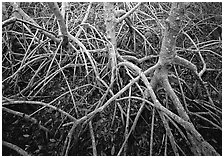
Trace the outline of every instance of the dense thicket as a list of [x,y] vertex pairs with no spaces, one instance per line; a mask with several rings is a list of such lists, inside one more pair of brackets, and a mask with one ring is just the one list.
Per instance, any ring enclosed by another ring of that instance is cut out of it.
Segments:
[[221,118],[222,108],[222,5],[216,2],[204,3],[133,3],[129,2],[105,3],[84,3],[73,2],[53,3],[29,2],[13,3],[3,2],[2,7],[2,111],[2,121],[3,155],[145,155],[218,155],[222,153],[222,122]]

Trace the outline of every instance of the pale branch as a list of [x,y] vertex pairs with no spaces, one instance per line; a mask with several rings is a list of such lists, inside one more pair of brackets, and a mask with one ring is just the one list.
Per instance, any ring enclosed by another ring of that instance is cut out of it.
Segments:
[[132,132],[135,128],[137,124],[139,117],[140,117],[143,110],[145,106],[145,100],[144,102],[145,99],[143,101],[143,102],[142,102],[140,107],[137,113],[133,123],[130,130],[129,131],[128,135],[125,137],[125,140],[122,145],[117,155],[118,156],[120,156],[122,151],[126,144],[128,140],[128,139]]
[[[53,34],[51,35],[56,37],[54,38],[58,37],[57,36],[55,33],[45,29],[39,26],[34,23],[32,23],[28,21],[21,19],[20,19],[16,17],[11,17],[11,18],[6,20],[2,22],[2,28],[7,26],[8,25],[17,22],[15,21],[21,22],[25,24],[27,24],[36,28],[37,29],[41,30],[45,32],[48,32],[49,34]],[[56,40],[58,39],[54,39]]]
[[197,74],[197,68],[194,64],[187,60],[181,57],[176,55],[173,60],[173,64],[176,64],[184,67],[190,70],[194,73]]
[[92,144],[93,156],[97,156],[97,154],[96,143],[93,129],[92,122],[90,119],[89,124],[89,128],[92,142]]
[[130,62],[126,61],[119,63],[118,65],[120,66],[124,65],[128,67],[138,74],[142,73],[141,72],[141,68],[140,68],[136,65]]
[[[39,27],[40,27],[36,22],[21,9],[16,2],[12,2],[14,3],[11,2],[11,3],[14,9],[14,17],[19,18],[17,19],[22,19],[26,21],[34,24]],[[43,33],[45,35],[54,41],[58,43],[60,43],[60,39],[56,38],[55,35],[52,34],[48,32],[41,30]]]
[[[142,80],[146,86],[149,93],[154,103],[155,104],[159,103],[157,104],[161,105],[158,100],[148,80],[143,72],[141,72],[141,69],[135,65],[129,62],[123,62],[122,64],[126,65],[126,66],[130,67],[136,71],[142,79]],[[189,117],[186,114],[178,98],[177,97],[176,95],[173,99],[174,99],[175,103],[177,103],[178,106],[177,107],[178,113],[179,111],[181,115],[184,119],[184,120],[188,122],[189,121]],[[170,90],[171,89],[172,91],[172,87],[168,87],[169,89],[167,90]],[[172,96],[173,94],[173,93],[176,94],[173,91]]]
[[150,12],[158,25],[159,26],[160,26],[162,30],[165,30],[165,27],[158,18],[152,10],[152,9],[149,8],[147,4],[144,4],[145,8],[146,6]]
[[[178,57],[175,50],[176,48],[176,37],[178,34],[181,28],[181,22],[183,19],[185,11],[185,3],[175,3],[177,2],[173,3],[172,4],[169,17],[166,20],[166,29],[164,33],[164,37],[162,41],[162,44],[158,63],[161,65],[161,68],[156,70],[157,73],[158,71],[158,77],[159,75],[164,83],[164,80],[166,84],[164,85],[167,89],[172,91],[168,92],[173,95],[170,95],[170,96],[172,100],[176,107],[180,116],[185,120],[186,120],[187,124],[184,123],[184,127],[187,131],[187,135],[189,140],[190,140],[191,146],[191,151],[196,155],[206,155],[205,148],[209,150],[207,153],[210,153],[207,155],[218,155],[218,154],[210,144],[208,144],[198,132],[195,128],[193,124],[189,122],[189,117],[186,113],[182,105],[180,104],[179,99],[172,90],[172,87],[170,85],[167,78],[167,70],[166,65],[171,64],[176,64],[184,66],[192,71],[196,75],[200,82],[204,83],[199,75],[197,71],[197,67],[196,66],[185,59]],[[149,85],[146,80],[143,74],[141,79],[145,79],[145,83],[147,83],[147,88],[150,89]],[[160,102],[156,101],[155,103],[154,99],[153,101],[155,105],[160,105]],[[152,98],[153,100],[153,98],[151,94],[155,92],[151,91],[153,92],[149,92]],[[203,144],[207,144],[204,147]]]
[[127,12],[125,10],[121,9],[120,10],[116,10],[115,13],[115,17],[118,18],[125,14]]
[[36,124],[39,128],[48,133],[49,131],[47,128],[39,124],[37,120],[35,118],[31,117],[28,115],[24,113],[12,110],[8,108],[4,107],[2,107],[3,112],[4,111],[20,117],[25,119],[26,120],[27,120],[33,123],[34,124]]
[[21,155],[24,156],[30,156],[26,151],[14,144],[4,141],[2,141],[2,145],[3,145],[15,151]]
[[211,105],[215,106],[213,101],[210,95],[209,91],[207,87],[208,86],[206,82],[203,81],[200,75],[201,74],[197,72],[197,68],[194,64],[187,60],[181,57],[177,56],[176,55],[173,61],[175,64],[183,66],[186,68],[187,68],[193,72],[203,87],[206,91],[206,93],[209,99],[209,101],[211,104]]
[[109,99],[108,99],[106,103],[104,103],[104,105],[96,109],[85,116],[84,116],[77,121],[80,123],[81,123],[88,119],[93,117],[94,116],[98,113],[103,111],[107,106],[108,108],[108,104],[109,106],[111,102],[115,100],[122,94],[132,85],[137,81],[138,81],[140,77],[139,76],[134,79],[128,84],[113,96]]
[[202,70],[197,74],[201,77],[203,75],[206,70],[206,64],[203,57],[202,56],[200,50],[196,44],[193,40],[187,33],[183,31],[183,32],[190,40],[194,46],[196,50],[198,53],[203,65],[203,66]]
[[49,7],[53,12],[56,17],[59,24],[61,33],[65,36],[67,36],[68,32],[67,27],[64,20],[63,15],[61,13],[58,5],[57,2],[48,2],[48,5]]
[[170,84],[168,80],[167,76],[163,78],[162,78],[160,82],[162,83],[162,85],[166,91],[168,95],[172,101],[174,105],[174,106],[178,112],[179,116],[185,120],[189,122],[190,120],[190,119],[185,110],[178,97],[173,90],[173,89]]
[[[88,58],[90,61],[92,67],[97,78],[98,76],[99,78],[99,74],[98,69],[97,69],[95,60],[93,59],[91,55],[82,42],[80,42],[78,38],[75,37],[69,33],[68,34],[68,38],[79,45],[80,49],[81,47],[82,49],[86,54]],[[76,48],[70,43],[69,43],[72,48],[74,48],[75,51]]]
[[[68,2],[62,2],[61,11],[62,18],[65,19],[66,11],[68,6]],[[65,24],[66,24],[66,23],[65,22]]]
[[25,104],[38,105],[50,108],[60,112],[61,113],[66,116],[70,119],[75,122],[76,120],[77,122],[77,119],[69,114],[70,113],[65,112],[65,111],[58,108],[50,104],[42,102],[36,101],[17,101],[9,100],[9,102],[6,102],[1,105],[5,106],[19,104]]
[[[72,100],[74,109],[75,109],[76,115],[78,117],[79,117],[77,108],[74,97],[72,92],[71,87],[69,84],[69,82],[65,79],[65,81],[69,90]],[[61,68],[60,64],[57,62],[57,59],[56,62],[58,66],[61,71],[62,75],[63,73],[64,78],[67,78],[66,77],[66,76],[62,69]]]
[[74,135],[75,134],[78,134],[76,133],[75,133],[76,127],[77,129],[78,122],[73,122],[73,126],[72,127],[69,131],[64,143],[63,149],[62,153],[63,151],[62,155],[64,156],[68,156],[68,154],[71,143],[73,135],[75,140],[74,139],[74,143],[77,143],[77,138],[76,140],[75,138],[79,137],[77,136],[79,135]]
[[[162,111],[163,112],[168,116],[174,120],[186,129],[187,131],[195,133],[194,132],[196,131],[192,123],[191,123],[187,121],[186,121],[179,116],[168,109],[162,105],[161,104],[157,99],[156,103],[153,103],[141,97],[131,96],[132,99],[135,99],[143,101],[144,101],[146,104],[147,102],[146,106],[149,106],[147,104],[148,104],[151,106],[157,108],[157,109]],[[196,134],[196,135],[200,137],[197,138],[203,139],[197,131]]]
[[117,70],[117,55],[116,51],[117,52],[115,47],[114,44],[112,44],[109,40],[108,43],[110,46],[109,45],[109,50],[110,60],[111,64],[110,64],[112,69],[111,72],[112,73],[111,76],[111,87],[114,81],[115,81]]
[[16,2],[11,2],[12,5],[14,10],[14,16],[20,19],[26,19],[24,20],[28,21],[37,25],[37,23],[29,16],[20,8],[18,3]]
[[[16,76],[18,72],[19,72],[25,67],[29,64],[37,60],[37,58],[32,59],[34,60],[29,61],[22,66],[15,71],[17,72],[15,72],[10,76],[3,80],[2,83],[6,82],[7,80],[12,78]],[[44,58],[45,58],[49,55],[43,55],[39,57],[39,59]]]
[[[133,97],[132,95],[132,98],[135,98],[141,100],[145,100],[145,102],[154,107],[155,105],[155,107],[163,112],[173,119],[187,130],[188,134],[188,139],[190,135],[190,137],[194,140],[191,140],[191,144],[192,142],[192,141],[197,143],[196,146],[200,146],[198,147],[200,148],[196,147],[200,150],[198,154],[201,155],[217,155],[215,156],[219,155],[211,145],[203,139],[203,137],[198,132],[195,128],[193,124],[189,122],[184,120],[180,117],[169,110],[160,104],[160,102],[158,101],[155,103],[154,104],[150,102],[149,101],[139,97]],[[205,149],[209,149],[210,150],[205,150]]]
[[170,141],[171,145],[172,148],[175,155],[175,156],[179,156],[179,154],[176,144],[177,146],[177,144],[171,131],[171,129],[167,120],[164,115],[165,114],[160,111],[158,111],[159,114],[165,128],[166,132],[167,135]]
[[61,13],[58,5],[57,2],[48,2],[48,5],[49,7],[53,12],[57,19],[59,26],[59,37],[61,32],[62,36],[62,40],[63,38],[62,47],[66,47],[69,43],[68,36],[68,31],[67,27],[65,23],[65,19],[63,17],[62,13]]
[[[134,30],[137,34],[143,38],[153,51],[157,53],[157,52],[150,42],[149,42],[145,36],[146,35],[144,35],[137,29],[132,25],[134,24],[131,24],[131,21],[129,17],[128,20],[125,20],[127,24],[130,28],[130,29]],[[128,53],[130,53],[129,51]]]
[[114,10],[114,6],[112,2],[106,2],[104,3],[105,17],[106,33],[106,38],[108,50],[109,58],[109,65],[111,69],[111,83],[110,83],[112,86],[116,77],[117,67],[117,48],[116,33],[115,29],[116,25],[115,20],[116,20]]
[[142,58],[138,59],[137,57],[129,55],[126,55],[122,56],[122,58],[129,61],[133,61],[135,63],[140,64],[149,60],[152,60],[154,58],[158,58],[158,55],[152,55],[146,56]]
[[[92,6],[92,2],[90,2],[85,15],[80,25],[84,24],[87,20],[90,13],[90,10]],[[80,27],[75,36],[77,39],[80,35],[82,30],[82,28]]]
[[2,22],[2,28],[3,28],[13,23],[15,23],[17,18],[16,17],[12,17],[8,19],[7,19]]
[[124,15],[121,17],[117,19],[117,23],[119,23],[129,16],[131,15],[129,14],[132,14],[141,4],[141,2],[138,3],[138,4],[129,11]]
[[186,99],[184,93],[183,86],[182,88],[181,80],[180,79],[175,65],[174,64],[175,75],[176,73],[178,83],[180,88],[181,96],[182,94],[183,103],[185,107],[186,112],[188,113],[189,111],[187,107],[187,104]]
[[185,134],[183,130],[182,132],[182,129],[178,126],[177,122],[174,122],[176,121],[171,118],[165,113],[163,113],[166,118],[166,120],[167,118],[169,122],[172,123],[173,126],[177,129],[179,133],[182,137],[183,139],[184,137],[184,141],[185,140],[187,145],[190,146],[190,144],[189,140],[188,140],[186,135]]
[[[81,123],[88,119],[93,117],[96,114],[102,111],[109,105],[110,105],[111,102],[115,100],[122,94],[132,85],[140,79],[140,76],[137,76],[137,77],[131,80],[130,83],[129,83],[118,92],[114,95],[108,100],[107,101],[104,105],[96,109],[85,116],[84,116],[76,121],[79,123]],[[152,73],[158,66],[159,65],[155,65],[153,66],[144,72],[146,74]],[[122,62],[120,62],[118,66],[125,65],[124,61],[122,64]]]
[[[127,109],[126,112],[127,110],[126,119],[125,127],[124,138],[127,139],[128,139],[128,134],[130,117],[131,102],[131,97],[130,99],[131,93],[131,86],[129,89],[129,96]],[[126,156],[126,154],[128,147],[128,145],[127,142],[124,148],[124,156]]]
[[153,154],[152,155],[153,151],[153,140],[154,132],[155,118],[155,107],[153,107],[152,112],[152,119],[151,123],[150,138],[150,143],[149,156],[152,156]]
[[199,114],[194,112],[190,112],[191,115],[194,115],[198,117],[204,121],[207,122],[221,131],[222,131],[222,130],[221,126],[218,125],[211,121],[205,117],[204,117]]
[[[130,17],[128,17],[124,19],[130,30],[131,33],[134,28],[133,24]],[[115,13],[115,17],[118,18],[125,14],[127,12],[124,10],[116,10]]]

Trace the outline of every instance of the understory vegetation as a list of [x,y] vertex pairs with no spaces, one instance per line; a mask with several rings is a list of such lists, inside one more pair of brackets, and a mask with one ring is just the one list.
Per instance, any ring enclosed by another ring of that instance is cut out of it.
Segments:
[[217,2],[201,3],[145,3],[119,2],[115,3],[79,2],[46,3],[40,2],[27,2],[15,3],[3,2],[2,7],[2,136],[3,155],[80,155],[84,156],[135,155],[162,155],[222,155],[222,149],[222,4]]

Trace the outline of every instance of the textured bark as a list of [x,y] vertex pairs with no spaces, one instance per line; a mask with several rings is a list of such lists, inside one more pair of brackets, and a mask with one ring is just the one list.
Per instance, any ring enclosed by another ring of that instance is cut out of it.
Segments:
[[[179,99],[173,90],[168,80],[167,65],[172,64],[176,64],[174,63],[181,64],[180,59],[177,55],[175,50],[176,44],[176,37],[181,28],[181,21],[183,18],[185,11],[185,3],[172,3],[170,14],[168,18],[166,20],[166,28],[164,33],[164,37],[162,43],[161,51],[159,55],[159,59],[158,63],[162,66],[161,67],[155,71],[155,74],[160,81],[161,85],[163,86],[174,105],[174,107],[177,111],[179,116],[186,121],[189,122],[189,126],[185,126],[187,133],[188,138],[191,144],[190,148],[191,148],[192,153],[194,153],[194,155],[219,155],[211,145],[203,139],[203,138],[198,132],[190,121],[189,117]],[[183,65],[190,69],[193,73],[197,73],[197,70],[195,66],[186,60],[182,59],[184,61]]]
[[115,29],[117,22],[116,23],[116,18],[114,4],[113,2],[108,2],[104,3],[105,16],[106,32],[106,33],[108,41],[108,45],[107,43],[109,56],[111,71],[111,84],[113,84],[115,78],[115,74],[117,62],[116,52],[117,44],[115,33]]
[[[48,2],[48,4],[50,8],[53,12],[57,19],[59,26],[59,33],[61,33],[63,38],[62,46],[66,47],[68,44],[68,32],[67,27],[65,23],[64,17],[60,11],[59,6],[58,7],[57,2]],[[59,36],[61,36],[60,34]]]

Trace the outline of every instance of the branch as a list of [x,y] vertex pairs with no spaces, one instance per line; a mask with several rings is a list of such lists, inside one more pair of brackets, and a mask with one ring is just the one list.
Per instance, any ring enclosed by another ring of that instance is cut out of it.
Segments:
[[91,120],[89,123],[89,128],[92,142],[93,156],[97,156],[96,143],[93,129],[92,122]]
[[16,17],[11,17],[11,18],[3,21],[2,24],[2,28],[6,27],[6,26],[16,22],[17,17],[16,19]]
[[59,9],[59,7],[57,3],[58,2],[48,2],[49,7],[53,12],[56,17],[59,24],[59,27],[60,31],[58,32],[61,32],[63,36],[63,41],[62,46],[67,46],[69,42],[68,39],[68,32],[67,27],[65,23],[65,21],[62,14],[61,13]]
[[[96,109],[85,116],[84,116],[81,118],[77,120],[78,125],[79,124],[89,119],[90,118],[91,118],[96,114],[102,111],[107,107],[108,107],[108,104],[109,106],[111,102],[115,100],[122,94],[131,86],[135,83],[140,79],[140,76],[137,76],[137,77],[131,80],[130,83],[129,83],[118,92],[115,94],[108,100],[107,101],[104,105]],[[144,71],[145,76],[146,75],[153,72],[156,68],[158,68],[159,65],[157,64]],[[129,67],[134,64],[131,63],[126,61],[127,62],[122,62],[117,65],[119,66],[126,65],[126,66],[130,65]],[[141,69],[136,66],[137,70]]]
[[104,17],[106,28],[106,34],[107,40],[106,38],[107,43],[109,58],[109,66],[111,69],[111,81],[110,83],[112,87],[114,81],[116,77],[116,73],[114,73],[118,70],[116,70],[117,66],[117,47],[116,34],[116,30],[115,32],[116,25],[115,20],[116,22],[115,13],[115,9],[113,3],[109,2],[105,2],[104,5],[105,17]]
[[75,132],[76,128],[77,128],[78,122],[74,122],[72,127],[68,133],[67,138],[66,136],[65,144],[63,148],[64,150],[65,148],[65,152],[64,156],[68,156],[68,154],[70,147],[72,139],[73,134],[74,136],[74,144],[77,144],[78,134],[79,133]]
[[201,75],[201,73],[202,75],[204,71],[204,67],[199,74],[197,71],[197,67],[194,64],[187,60],[181,57],[177,56],[175,56],[174,61],[175,64],[183,66],[189,69],[194,73],[198,80],[204,88],[206,91],[206,93],[208,97],[210,103],[214,106],[215,106],[213,101],[210,95],[209,91],[207,87],[208,86],[207,83],[202,80]]
[[[80,25],[84,24],[86,21],[89,15],[91,7],[92,7],[92,3],[91,1],[88,7],[85,15]],[[82,28],[80,27],[75,36],[76,38],[79,37],[80,33],[81,35]]]
[[69,2],[62,2],[61,11],[62,18],[65,19],[66,10],[68,5],[66,4]]
[[[36,26],[41,27],[29,16],[20,8],[19,7],[17,3],[16,2],[12,2],[14,3],[11,3],[14,9],[14,17],[16,17],[18,19],[22,19],[31,23],[35,24]],[[43,29],[41,29],[44,35],[45,35],[57,43],[60,43],[60,40],[50,33],[47,32],[42,30]]]
[[49,132],[49,130],[45,127],[39,124],[37,120],[35,118],[31,117],[28,115],[27,114],[12,110],[5,107],[2,107],[2,110],[12,114],[23,118],[27,120],[32,122],[34,124],[38,125],[38,127],[46,132]]
[[[74,42],[77,43],[80,48],[82,48],[82,49],[86,54],[88,58],[90,61],[92,67],[97,78],[98,76],[99,78],[99,74],[98,71],[96,67],[96,64],[95,59],[94,61],[91,55],[84,45],[83,44],[83,43],[79,41],[80,40],[69,33],[68,34],[68,38]],[[71,44],[70,45],[73,49],[74,46]],[[75,51],[75,48],[74,49]]]
[[[16,17],[12,17],[12,18],[6,20],[2,22],[2,28],[5,27],[10,24],[16,22],[16,21],[21,22],[25,24],[27,24],[36,28],[37,29],[39,29],[45,32],[47,32],[53,35],[51,35],[52,37],[55,36],[56,37],[56,34],[55,33],[45,29],[39,26],[34,23],[32,23],[28,21],[21,19],[20,19]],[[56,40],[58,39],[54,39]]]
[[53,12],[56,17],[59,24],[61,33],[65,36],[67,36],[68,32],[67,31],[67,27],[64,21],[63,15],[61,13],[59,9],[59,5],[58,7],[57,2],[48,2],[49,7]]
[[201,77],[203,75],[207,68],[206,69],[206,64],[202,55],[201,54],[200,50],[196,44],[193,40],[187,33],[183,31],[183,32],[190,40],[193,44],[196,49],[196,51],[197,51],[202,62],[203,66],[202,70],[200,71],[198,75]]
[[124,15],[121,17],[117,19],[117,23],[120,23],[122,21],[135,11],[141,4],[141,3],[140,1],[137,5]]
[[69,118],[70,119],[75,122],[77,119],[72,116],[68,113],[52,105],[45,103],[37,101],[13,101],[9,100],[11,101],[1,104],[4,106],[12,105],[17,104],[25,104],[40,105],[46,107],[48,107],[57,111],[58,111]]
[[4,141],[2,141],[2,145],[3,145],[19,153],[20,155],[25,156],[30,156],[26,151],[14,144]]
[[175,156],[179,156],[178,150],[176,144],[177,146],[177,144],[171,131],[171,129],[169,125],[169,123],[165,117],[164,113],[163,113],[160,111],[158,111],[158,112],[163,123],[166,131],[166,135],[167,134],[170,141],[171,146],[175,155]]
[[[168,79],[167,75],[163,75],[166,76],[161,78],[162,79],[161,82],[168,95],[172,101],[174,105],[174,106],[178,113],[180,117],[189,122],[190,122],[190,119],[181,103],[178,97],[173,90],[173,89],[170,84],[168,80]],[[166,73],[165,71],[164,73]]]
[[160,56],[156,55],[149,55],[139,59],[137,57],[129,55],[126,55],[122,56],[123,59],[132,61],[136,63],[140,64],[147,61],[153,59],[151,58],[156,58]]
[[176,55],[173,61],[175,65],[176,64],[187,68],[196,74],[197,74],[197,68],[194,64],[187,60],[181,57],[177,56]]
[[[124,141],[117,155],[117,156],[121,156],[120,155],[123,149],[127,143],[128,139],[130,136],[132,132],[132,130],[133,132],[135,128],[139,119],[139,117],[140,117],[143,110],[145,106],[145,100],[144,98],[143,102],[142,102],[140,107],[137,113],[133,123],[129,131],[127,136],[126,136]],[[129,99],[133,98],[131,97],[133,96],[129,96]]]

